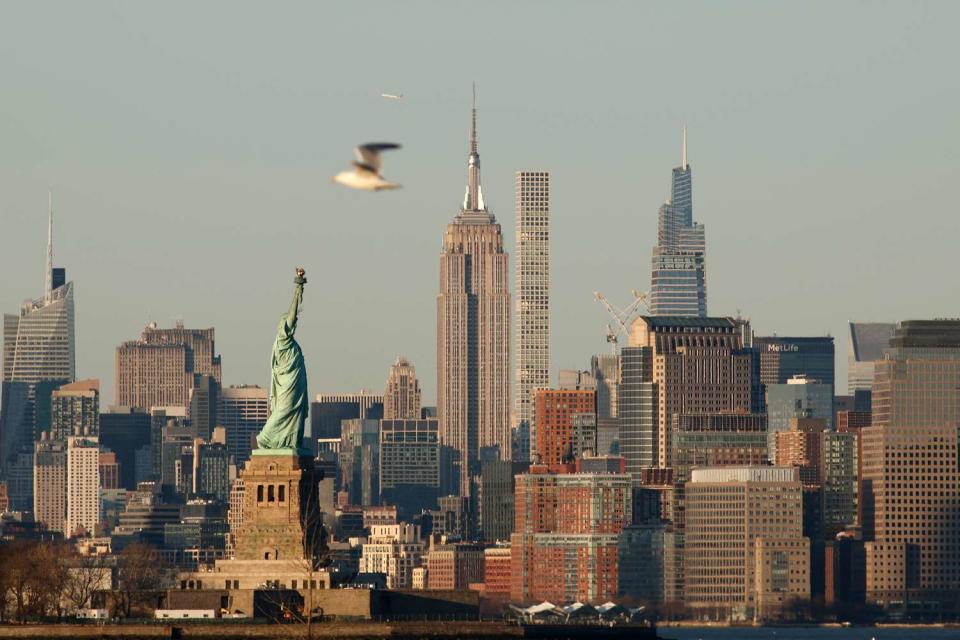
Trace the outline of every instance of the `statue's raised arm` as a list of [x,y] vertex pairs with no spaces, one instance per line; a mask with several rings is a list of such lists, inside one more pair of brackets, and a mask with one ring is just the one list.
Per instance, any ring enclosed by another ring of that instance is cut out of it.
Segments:
[[304,424],[308,410],[306,369],[301,349],[294,337],[297,325],[299,310],[306,281],[304,269],[298,267],[296,271],[294,296],[287,313],[281,318],[272,351],[271,368],[270,403],[271,415],[257,437],[258,448],[255,453],[261,454],[287,452],[307,453],[302,450]]

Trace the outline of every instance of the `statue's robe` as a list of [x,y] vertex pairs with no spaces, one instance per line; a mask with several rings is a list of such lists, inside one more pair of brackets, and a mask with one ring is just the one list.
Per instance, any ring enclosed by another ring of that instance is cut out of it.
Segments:
[[265,425],[257,436],[257,442],[260,450],[299,449],[303,441],[304,424],[308,414],[307,379],[303,355],[299,345],[294,338],[299,302],[302,298],[303,285],[299,284],[289,313],[281,319],[272,352],[272,367],[269,404],[271,413]]

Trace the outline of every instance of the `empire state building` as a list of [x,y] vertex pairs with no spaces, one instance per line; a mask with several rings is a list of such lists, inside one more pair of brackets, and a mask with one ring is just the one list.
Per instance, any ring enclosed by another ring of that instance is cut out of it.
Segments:
[[486,207],[482,195],[476,121],[476,104],[474,99],[471,121],[467,187],[462,208],[446,228],[440,262],[440,286],[437,301],[437,340],[438,410],[442,443],[455,451],[461,496],[469,494],[470,477],[479,471],[480,459],[489,457],[510,458],[510,307],[508,254],[504,252],[500,225]]

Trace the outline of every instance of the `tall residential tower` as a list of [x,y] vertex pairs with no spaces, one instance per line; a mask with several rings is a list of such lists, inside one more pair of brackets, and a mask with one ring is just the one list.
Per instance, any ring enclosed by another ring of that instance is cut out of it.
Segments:
[[510,419],[510,306],[508,253],[504,252],[500,225],[485,206],[480,183],[480,160],[477,141],[476,106],[474,100],[468,161],[468,182],[462,208],[446,228],[440,262],[440,287],[437,299],[438,309],[437,336],[438,412],[441,428],[441,442],[458,452],[460,490],[463,495],[469,494],[470,476],[478,471],[481,449],[506,460],[511,456]]
[[653,248],[650,299],[650,313],[654,316],[707,316],[704,225],[693,222],[691,168],[687,162],[686,133],[684,128],[680,167],[673,168],[671,198],[659,209],[658,232],[658,244]]
[[516,350],[514,423],[517,427],[529,429],[533,411],[533,394],[536,390],[549,388],[549,356],[550,322],[549,272],[550,262],[549,246],[550,226],[550,173],[542,171],[521,171],[516,173],[516,243],[515,266],[516,316]]

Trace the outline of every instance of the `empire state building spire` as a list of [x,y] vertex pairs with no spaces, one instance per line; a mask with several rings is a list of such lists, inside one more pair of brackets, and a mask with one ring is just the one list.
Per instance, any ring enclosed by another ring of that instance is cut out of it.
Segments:
[[480,176],[480,160],[478,151],[477,128],[476,87],[474,82],[473,89],[473,97],[470,134],[469,140],[470,144],[470,152],[468,158],[468,179],[463,207],[463,212],[485,212],[486,208],[483,200]]

